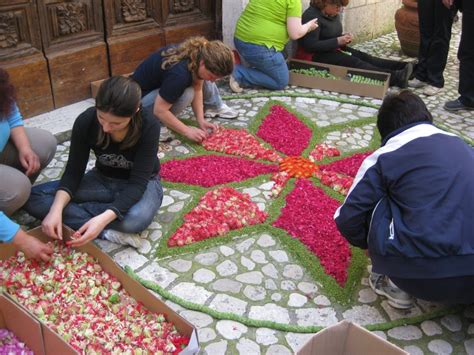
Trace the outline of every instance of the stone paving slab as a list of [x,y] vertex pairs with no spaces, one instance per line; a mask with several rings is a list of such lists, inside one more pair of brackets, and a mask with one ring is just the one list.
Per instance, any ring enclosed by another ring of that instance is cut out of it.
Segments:
[[[368,324],[399,319],[431,311],[437,306],[421,301],[408,313],[394,310],[371,290],[365,276],[356,291],[356,304],[348,309],[340,308],[324,295],[318,282],[309,278],[304,270],[270,233],[247,236],[246,240],[236,239],[226,245],[214,247],[192,254],[186,254],[158,260],[154,257],[158,243],[168,231],[175,215],[187,207],[194,197],[189,192],[166,188],[163,205],[155,219],[148,229],[148,243],[138,251],[105,241],[97,241],[98,245],[113,257],[120,266],[129,266],[142,277],[157,283],[177,296],[224,312],[228,311],[256,319],[271,319],[301,325],[330,325],[341,319],[350,319],[361,324]],[[286,332],[265,328],[253,328],[232,320],[220,320],[203,313],[186,309],[168,300],[168,304],[197,327],[203,354],[292,354],[312,335]],[[412,354],[474,354],[474,306],[457,313],[411,325],[402,326],[373,333],[396,344]],[[373,117],[376,113],[375,109],[325,99],[274,96],[274,99],[286,102],[321,127]],[[459,25],[456,24],[446,74],[446,88],[443,93],[431,98],[422,96],[432,112],[436,122],[474,141],[474,119],[472,113],[448,113],[442,109],[444,101],[456,98],[458,66],[454,55],[459,39]],[[27,121],[27,125],[43,127],[59,135],[61,141],[55,158],[39,178],[39,182],[58,178],[63,171],[69,149],[67,135],[77,114],[94,103],[91,99]],[[324,141],[347,151],[366,147],[373,136],[376,124],[370,123],[359,128],[335,131],[327,134]],[[269,98],[259,97],[248,100],[234,99],[227,100],[228,105],[239,110],[241,116],[235,121],[218,120],[222,125],[246,128]],[[394,58],[399,58],[396,34],[390,34],[356,46],[374,54],[383,53]],[[183,144],[165,129],[162,137],[172,139],[167,143],[160,144],[160,158],[190,155],[194,153],[193,148]],[[273,184],[268,182],[238,189],[249,194],[263,211],[271,202],[268,192]],[[288,94],[311,93],[358,99],[374,104],[380,104],[380,100],[364,98],[293,87],[286,90]],[[35,222],[21,211],[15,217],[25,226]],[[183,117],[190,117],[190,110]],[[221,89],[228,94],[226,87]],[[261,92],[252,90],[256,95]]]

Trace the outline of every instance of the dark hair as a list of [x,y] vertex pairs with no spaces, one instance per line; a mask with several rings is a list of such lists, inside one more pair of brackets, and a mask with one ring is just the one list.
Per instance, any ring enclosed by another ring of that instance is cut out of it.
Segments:
[[234,66],[232,50],[221,41],[217,40],[208,41],[205,37],[191,37],[177,47],[172,47],[168,49],[162,54],[165,58],[162,64],[162,69],[168,69],[183,59],[189,59],[188,68],[192,73],[197,74],[201,59],[203,61],[205,68],[218,77],[223,77],[231,74]]
[[432,123],[433,119],[425,104],[421,98],[409,90],[404,90],[396,94],[390,94],[386,96],[379,110],[377,120],[377,127],[380,133],[382,140],[392,132],[407,125],[418,122],[428,122]]
[[[131,118],[128,131],[120,146],[122,150],[129,148],[135,145],[140,137],[142,124],[141,109],[139,110],[141,99],[141,88],[133,79],[121,76],[113,76],[102,83],[97,93],[95,105],[96,109],[106,113],[110,113],[118,117]],[[101,125],[99,129],[97,144],[104,149],[110,144],[110,135],[104,132]]]
[[0,121],[7,119],[13,108],[13,106],[16,100],[16,92],[15,88],[9,79],[10,79],[9,73],[4,69],[0,67]]
[[349,4],[349,0],[311,0],[310,3],[312,6],[317,8],[321,10],[327,5],[333,4],[336,5],[344,7],[348,5]]

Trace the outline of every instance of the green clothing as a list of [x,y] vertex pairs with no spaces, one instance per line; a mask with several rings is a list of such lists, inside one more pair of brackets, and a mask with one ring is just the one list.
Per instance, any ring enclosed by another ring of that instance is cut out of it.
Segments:
[[236,26],[235,37],[242,41],[254,44],[266,46],[268,48],[274,48],[278,51],[282,51],[289,39],[286,22],[288,17],[301,17],[302,11],[301,0],[250,0],[240,17]]

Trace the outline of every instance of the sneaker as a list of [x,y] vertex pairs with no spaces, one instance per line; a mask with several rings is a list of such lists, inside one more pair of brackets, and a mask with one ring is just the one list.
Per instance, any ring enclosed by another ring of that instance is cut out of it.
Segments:
[[390,85],[393,86],[397,86],[401,88],[407,88],[409,79],[413,71],[413,64],[411,63],[407,63],[404,69],[398,70],[394,72],[391,78],[391,82]]
[[386,297],[389,305],[397,309],[410,309],[413,305],[413,300],[411,296],[397,287],[396,285],[392,283],[388,277],[384,275],[372,272],[369,277],[369,282],[370,286],[376,294]]
[[426,86],[427,84],[427,83],[420,80],[416,78],[413,79],[408,81],[408,86],[411,88],[421,88]]
[[430,85],[426,85],[423,90],[423,94],[427,96],[432,96],[436,95],[442,91],[444,89],[441,87],[437,87]]
[[238,112],[234,110],[225,104],[222,105],[222,106],[217,109],[212,108],[206,109],[204,113],[205,117],[211,118],[218,117],[226,119],[233,119],[238,117]]
[[449,101],[444,104],[444,109],[448,111],[470,110],[474,110],[474,107],[465,105],[458,99],[450,101]]
[[129,245],[137,249],[139,249],[142,247],[144,240],[147,236],[148,232],[138,233],[126,233],[110,229],[106,229],[102,234],[103,238],[114,243],[124,245]]
[[232,75],[231,75],[229,79],[229,85],[231,90],[235,93],[240,93],[244,90],[240,87],[240,85]]

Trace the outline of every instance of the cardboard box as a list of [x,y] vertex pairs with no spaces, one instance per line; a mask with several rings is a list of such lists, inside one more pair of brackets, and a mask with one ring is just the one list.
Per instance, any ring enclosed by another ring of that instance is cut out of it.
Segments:
[[354,323],[345,320],[326,328],[316,334],[305,343],[296,355],[377,355],[381,354],[388,355],[409,355],[403,350]]
[[[97,80],[90,83],[91,93],[91,97],[94,98],[95,98],[100,87],[100,85],[107,79],[100,79],[102,80]],[[132,75],[133,73],[133,72],[131,73],[123,74],[123,76],[128,77]]]
[[1,294],[0,295],[0,329],[7,329],[14,333],[21,342],[25,343],[27,347],[37,355],[42,355],[44,352],[41,324],[30,315],[22,308],[8,298]]
[[[85,252],[97,259],[99,263],[105,271],[117,278],[121,282],[122,286],[128,293],[132,297],[143,304],[147,309],[153,312],[164,314],[166,319],[174,324],[177,330],[182,334],[190,338],[189,345],[179,354],[188,355],[196,353],[199,349],[199,344],[196,329],[188,322],[155,296],[137,281],[129,277],[111,258],[92,243],[87,244],[78,248],[81,252]],[[65,355],[78,353],[71,347],[58,335],[47,326],[40,321],[43,335],[44,348],[45,354],[57,354]],[[3,260],[12,256],[16,253],[16,249],[10,244],[4,244],[0,246],[0,259]],[[40,226],[27,232],[43,241],[47,241],[50,239],[42,233]],[[68,240],[73,232],[69,227],[63,227],[63,239]],[[26,309],[20,305],[21,308]],[[5,295],[9,298],[8,294]]]
[[[291,59],[288,61],[289,75],[289,81],[290,85],[298,86],[355,95],[372,97],[382,99],[388,90],[390,78],[390,74],[381,72],[358,69],[320,63]],[[329,71],[329,73],[339,78],[338,80],[327,78],[314,77],[302,74],[292,72],[291,69],[309,69],[312,68]],[[374,85],[352,82],[348,80],[348,74],[353,75],[360,75],[369,78],[383,81],[385,85]]]

